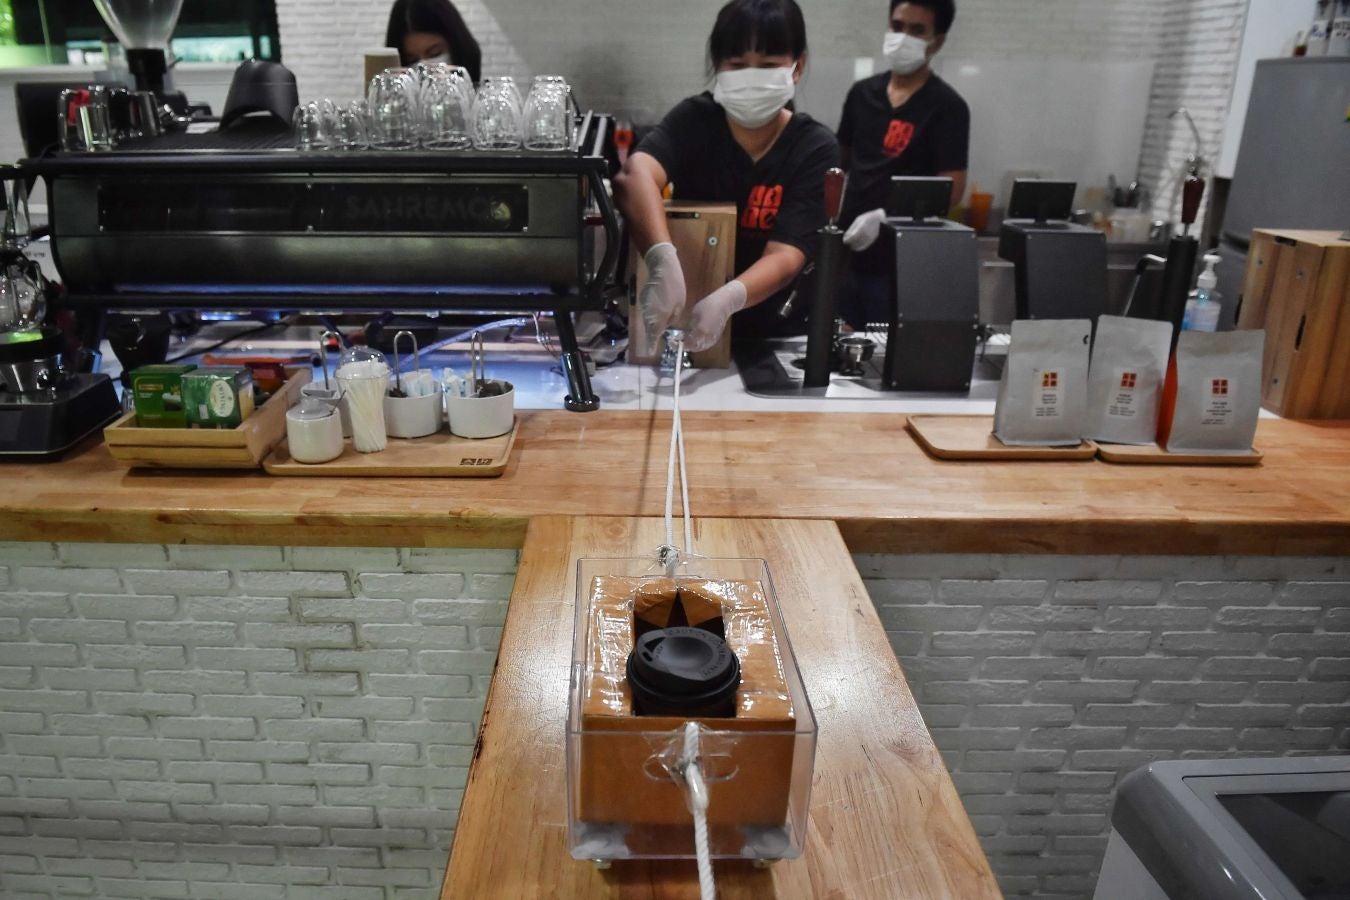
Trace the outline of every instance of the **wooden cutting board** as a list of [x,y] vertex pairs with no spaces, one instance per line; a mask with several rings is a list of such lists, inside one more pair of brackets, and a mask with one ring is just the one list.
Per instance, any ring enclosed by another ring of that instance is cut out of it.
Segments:
[[1098,454],[1103,460],[1114,463],[1129,464],[1200,465],[1248,466],[1259,465],[1263,457],[1262,452],[1254,448],[1246,454],[1228,454],[1197,452],[1168,452],[1157,444],[1140,445],[1098,444]]
[[957,461],[989,460],[1023,461],[1080,461],[1093,459],[1097,451],[1097,444],[1085,440],[1075,447],[1008,446],[1002,443],[993,434],[994,416],[934,415],[911,415],[908,420],[908,428],[920,446],[937,459]]
[[386,450],[375,453],[358,453],[346,441],[342,455],[326,463],[314,464],[300,463],[291,458],[287,442],[282,441],[264,461],[263,467],[269,474],[281,476],[356,477],[498,477],[504,472],[513,448],[519,424],[518,420],[509,433],[492,438],[482,439],[461,438],[446,431],[416,439],[389,438]]

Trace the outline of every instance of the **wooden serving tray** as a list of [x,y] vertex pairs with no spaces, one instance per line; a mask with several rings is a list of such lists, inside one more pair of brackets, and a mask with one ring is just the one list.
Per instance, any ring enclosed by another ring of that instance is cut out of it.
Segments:
[[994,416],[936,415],[913,415],[908,418],[908,428],[919,444],[929,453],[938,459],[955,461],[992,460],[1019,461],[1080,461],[1093,459],[1098,449],[1094,442],[1085,440],[1075,447],[1055,447],[1009,446],[1004,444],[993,435]]
[[519,425],[517,420],[510,432],[493,438],[473,439],[458,437],[445,430],[425,437],[413,439],[389,438],[387,449],[374,453],[358,453],[346,442],[342,455],[326,463],[310,464],[298,462],[291,458],[287,442],[283,440],[264,461],[263,466],[269,474],[281,476],[365,477],[498,477],[504,472],[510,457]]
[[1261,464],[1263,453],[1255,448],[1244,454],[1228,454],[1197,452],[1170,452],[1156,444],[1147,445],[1098,444],[1098,455],[1107,462],[1126,464],[1200,465],[1249,466]]
[[270,449],[285,438],[285,415],[288,408],[298,399],[301,388],[311,380],[310,367],[288,367],[289,376],[285,384],[240,425],[233,429],[148,428],[137,427],[135,412],[124,415],[105,428],[104,439],[112,456],[131,467],[164,468],[257,468]]

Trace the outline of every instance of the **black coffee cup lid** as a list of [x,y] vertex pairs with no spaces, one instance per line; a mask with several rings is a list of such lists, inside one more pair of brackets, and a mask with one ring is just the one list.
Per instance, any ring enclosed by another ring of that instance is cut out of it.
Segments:
[[640,707],[696,707],[723,702],[733,696],[740,682],[740,662],[721,637],[699,628],[674,627],[650,631],[639,638],[628,661],[627,672],[629,682]]

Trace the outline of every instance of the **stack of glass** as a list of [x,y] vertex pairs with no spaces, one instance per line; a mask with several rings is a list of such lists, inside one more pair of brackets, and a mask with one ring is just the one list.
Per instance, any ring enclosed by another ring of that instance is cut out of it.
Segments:
[[410,68],[388,68],[371,79],[366,97],[341,106],[328,98],[299,106],[294,115],[295,147],[304,151],[373,149],[382,150],[462,150],[467,149],[561,151],[571,147],[575,107],[566,79],[555,75],[536,76],[525,99],[510,76],[485,78],[476,91],[466,69],[442,63],[418,63]]

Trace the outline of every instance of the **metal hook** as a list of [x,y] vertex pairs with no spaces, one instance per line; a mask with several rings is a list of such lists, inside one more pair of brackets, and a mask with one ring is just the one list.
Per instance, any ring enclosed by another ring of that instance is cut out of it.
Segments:
[[330,330],[325,330],[320,334],[319,351],[319,355],[323,369],[324,385],[324,389],[327,391],[331,390],[328,368],[326,345],[329,338],[336,338],[341,346],[341,337],[337,332]]
[[400,339],[406,335],[412,344],[415,368],[420,371],[420,357],[415,335],[409,330],[400,330],[394,335],[392,346],[395,359],[395,389],[398,396],[404,396],[401,384],[401,374],[402,364],[398,349]]
[[1197,172],[1207,162],[1202,154],[1204,142],[1189,109],[1183,106],[1176,109],[1169,116],[1169,121],[1179,115],[1184,116],[1192,132],[1195,143],[1195,151],[1191,159],[1192,169]]
[[477,390],[480,381],[486,381],[483,343],[481,332],[474,332],[470,342],[470,383],[469,390],[470,396],[477,396]]

